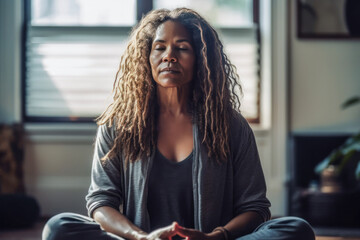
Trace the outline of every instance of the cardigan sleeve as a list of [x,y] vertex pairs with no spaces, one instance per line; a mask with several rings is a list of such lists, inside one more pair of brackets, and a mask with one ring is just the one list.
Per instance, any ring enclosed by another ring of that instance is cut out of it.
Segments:
[[118,210],[123,201],[122,197],[121,180],[122,165],[119,157],[108,159],[104,162],[101,160],[109,151],[112,147],[115,137],[115,131],[112,127],[108,127],[105,125],[98,126],[98,129],[95,144],[91,175],[91,183],[87,194],[85,198],[86,200],[86,206],[88,211],[88,215],[92,217],[94,210],[102,206],[108,206]]
[[234,211],[235,215],[250,211],[255,211],[263,217],[264,221],[269,220],[271,215],[269,209],[270,203],[266,196],[266,185],[253,132],[246,120],[241,115],[237,115],[234,120],[232,134],[233,132],[232,141],[233,166],[234,182]]

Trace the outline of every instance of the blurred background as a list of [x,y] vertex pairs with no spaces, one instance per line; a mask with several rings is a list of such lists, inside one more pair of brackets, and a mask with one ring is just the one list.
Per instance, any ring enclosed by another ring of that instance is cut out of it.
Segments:
[[[85,197],[89,184],[96,124],[93,119],[102,112],[111,99],[111,90],[121,55],[125,47],[131,29],[145,13],[152,9],[185,6],[199,11],[218,31],[224,43],[226,53],[237,68],[244,91],[242,98],[242,111],[251,124],[255,134],[268,187],[268,196],[272,204],[271,211],[274,216],[283,216],[291,213],[293,196],[298,183],[299,175],[313,173],[314,162],[302,174],[296,166],[306,164],[307,160],[319,162],[335,147],[326,145],[318,159],[312,160],[313,150],[306,148],[299,150],[297,142],[298,137],[310,137],[332,138],[350,136],[360,131],[360,104],[345,109],[341,108],[342,103],[351,97],[360,95],[360,42],[357,34],[351,31],[345,15],[346,1],[330,1],[319,7],[313,1],[259,0],[183,0],[179,1],[143,0],[0,0],[0,124],[20,124],[23,128],[23,158],[18,162],[22,175],[21,180],[26,194],[35,198],[40,207],[40,216],[47,217],[65,211],[86,214]],[[301,182],[304,188],[319,177],[313,175]],[[303,159],[299,159],[299,151],[303,154]],[[16,168],[6,168],[9,173]]]

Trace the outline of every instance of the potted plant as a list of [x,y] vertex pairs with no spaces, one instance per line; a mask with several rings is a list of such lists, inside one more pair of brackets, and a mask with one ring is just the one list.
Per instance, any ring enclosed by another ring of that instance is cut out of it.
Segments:
[[[322,192],[337,192],[341,191],[342,187],[339,181],[340,177],[345,175],[345,168],[348,172],[349,164],[351,163],[351,167],[356,166],[350,171],[354,171],[355,176],[351,176],[353,179],[360,180],[360,156],[354,158],[360,151],[360,132],[359,132],[346,140],[341,146],[335,149],[321,162],[315,167],[315,172],[321,175],[321,188]],[[349,107],[360,103],[360,96],[354,96],[346,101],[342,104],[342,108],[344,109]]]

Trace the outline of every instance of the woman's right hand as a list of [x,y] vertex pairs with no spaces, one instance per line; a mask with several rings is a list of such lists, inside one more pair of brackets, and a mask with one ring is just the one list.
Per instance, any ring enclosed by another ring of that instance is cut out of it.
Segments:
[[171,237],[175,236],[177,231],[179,227],[179,225],[177,222],[173,222],[171,225],[161,228],[158,229],[148,234],[140,232],[137,232],[135,235],[136,239],[139,240],[162,240],[166,239],[167,240],[171,240]]

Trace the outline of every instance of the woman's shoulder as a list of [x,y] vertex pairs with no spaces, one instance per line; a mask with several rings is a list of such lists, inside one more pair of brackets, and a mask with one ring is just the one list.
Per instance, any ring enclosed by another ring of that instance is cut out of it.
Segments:
[[251,131],[251,129],[248,122],[244,116],[239,112],[235,110],[233,110],[231,115],[230,126],[230,131],[233,132],[241,131],[242,132],[247,132]]
[[234,147],[235,146],[240,146],[244,145],[249,144],[249,141],[252,141],[253,137],[253,132],[248,122],[244,116],[240,113],[234,110],[232,115],[231,117],[229,133],[230,132],[231,145]]
[[110,141],[114,141],[114,140],[116,137],[116,128],[115,124],[103,123],[105,124],[100,124],[98,125],[98,129],[97,138],[99,138],[108,142]]

